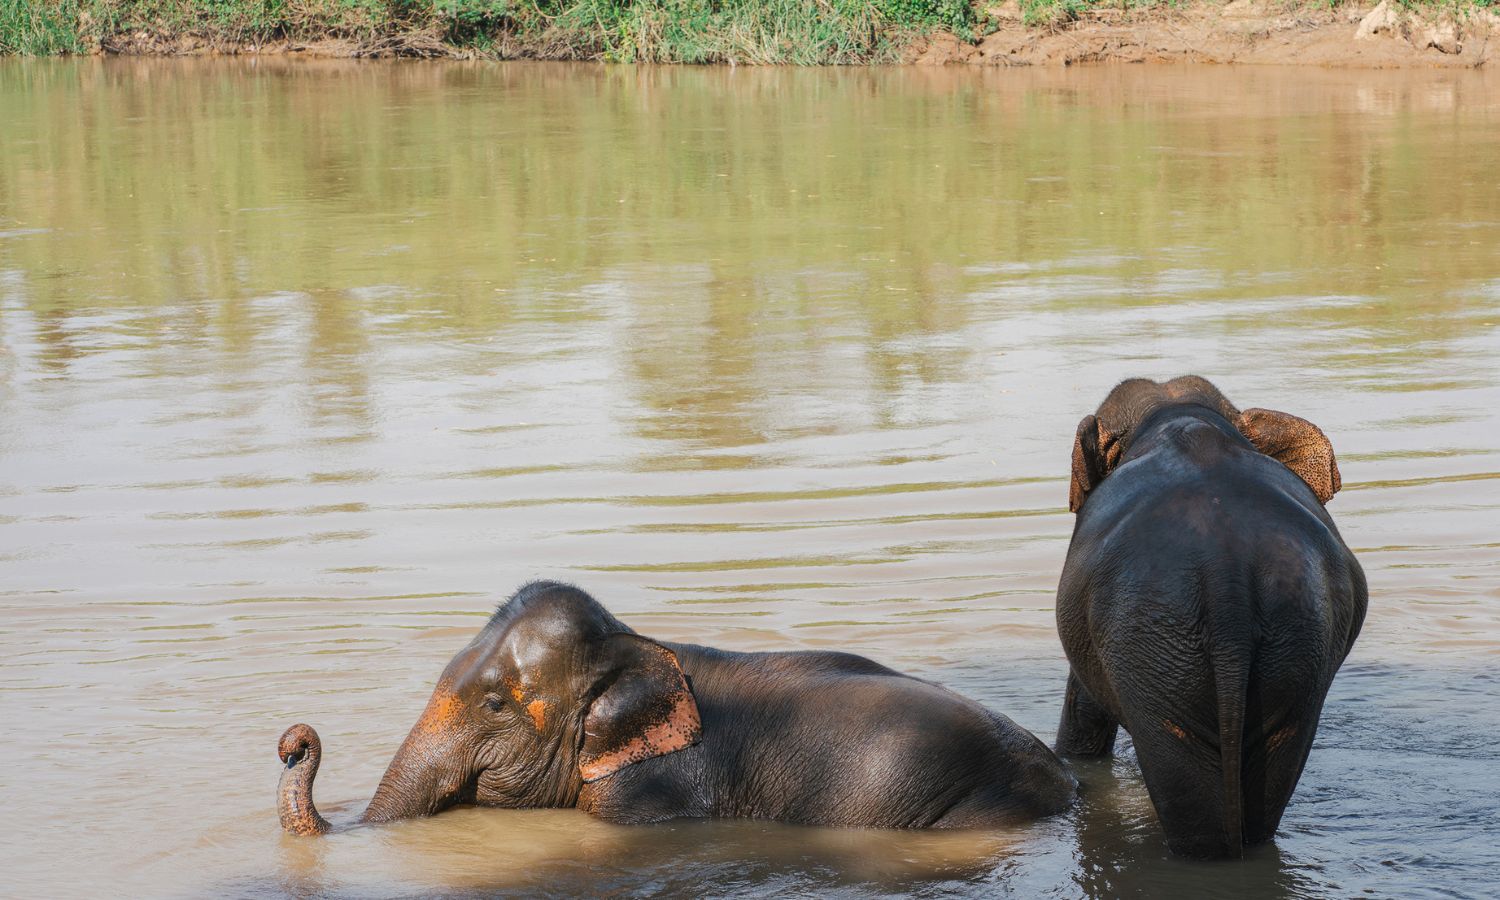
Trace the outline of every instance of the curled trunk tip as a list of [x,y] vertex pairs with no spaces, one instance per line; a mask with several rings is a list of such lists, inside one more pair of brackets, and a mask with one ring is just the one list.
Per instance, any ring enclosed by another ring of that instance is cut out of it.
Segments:
[[301,835],[323,834],[330,830],[330,825],[318,812],[313,802],[312,788],[321,759],[321,743],[316,731],[310,726],[299,723],[287,729],[280,738],[278,745],[278,756],[285,767],[281,776],[278,791],[278,807],[281,825],[286,832]]

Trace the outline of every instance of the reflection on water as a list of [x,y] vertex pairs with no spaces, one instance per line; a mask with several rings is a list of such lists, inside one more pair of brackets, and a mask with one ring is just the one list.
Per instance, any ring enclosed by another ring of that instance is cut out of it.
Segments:
[[[23,834],[0,850],[8,890],[23,895],[167,894],[344,895],[659,892],[1133,896],[1482,896],[1500,868],[1500,675],[1500,183],[1493,176],[1500,98],[1495,74],[1185,69],[1048,72],[780,71],[251,61],[0,61],[0,682],[5,802]],[[1122,376],[1210,376],[1239,404],[1281,407],[1317,421],[1338,446],[1346,489],[1331,505],[1373,585],[1367,630],[1332,692],[1319,742],[1277,842],[1239,864],[1200,866],[1168,858],[1131,756],[1081,770],[1087,796],[1072,814],[1002,834],[867,833],[736,822],[617,828],[573,812],[472,810],[309,842],[280,837],[273,808],[276,735],[293,720],[315,723],[329,752],[319,792],[331,813],[354,816],[447,659],[524,578],[572,578],[646,634],[745,649],[845,647],[956,687],[1051,738],[1065,669],[1052,624],[1053,591],[1070,527],[1064,477],[1075,422]]]

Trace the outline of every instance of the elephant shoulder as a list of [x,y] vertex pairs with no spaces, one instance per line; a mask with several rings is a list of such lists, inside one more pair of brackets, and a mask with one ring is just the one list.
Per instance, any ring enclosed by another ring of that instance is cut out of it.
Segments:
[[1092,567],[1101,561],[1096,557],[1113,554],[1115,546],[1130,544],[1138,533],[1142,521],[1151,518],[1156,509],[1184,486],[1183,472],[1163,463],[1159,456],[1154,455],[1135,459],[1123,464],[1093,491],[1077,515],[1067,563]]

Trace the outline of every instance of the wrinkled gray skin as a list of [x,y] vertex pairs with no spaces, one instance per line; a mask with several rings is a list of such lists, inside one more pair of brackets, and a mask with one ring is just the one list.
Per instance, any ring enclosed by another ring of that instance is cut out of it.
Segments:
[[[659,643],[635,634],[580,589],[548,581],[523,586],[445,670],[425,711],[391,762],[362,821],[379,822],[432,814],[463,802],[502,807],[579,807],[611,822],[642,823],[681,817],[743,817],[811,824],[889,827],[962,827],[1018,822],[1059,812],[1072,804],[1076,783],[1050,749],[1012,721],[937,685],[898,673],[858,656],[838,652],[737,653],[690,645]],[[285,765],[279,806],[286,831],[312,835],[328,830],[312,803],[312,782],[321,749],[311,728],[298,724],[284,734],[279,751]]]
[[1173,852],[1196,857],[1239,857],[1243,846],[1272,838],[1306,762],[1330,682],[1358,636],[1368,602],[1365,576],[1324,507],[1341,483],[1331,444],[1315,425],[1286,413],[1257,409],[1240,412],[1207,380],[1190,376],[1160,384],[1140,378],[1122,382],[1080,426],[1075,440],[1070,505],[1078,515],[1057,595],[1057,627],[1071,666],[1057,746],[1063,756],[1108,756],[1120,724],[1130,732],[1149,793]]

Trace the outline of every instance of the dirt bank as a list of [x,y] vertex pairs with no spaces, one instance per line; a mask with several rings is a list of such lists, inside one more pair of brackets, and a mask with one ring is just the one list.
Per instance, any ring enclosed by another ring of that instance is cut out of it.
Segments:
[[1458,18],[1449,13],[1417,15],[1388,2],[1330,9],[1325,6],[1289,6],[1246,0],[1236,0],[1228,5],[1202,4],[1176,8],[1090,11],[1074,21],[1046,26],[1026,25],[1014,2],[988,11],[997,29],[975,43],[966,43],[950,34],[935,34],[911,46],[907,61],[922,65],[968,64],[997,66],[1169,62],[1281,64],[1374,68],[1425,67],[1480,67],[1493,57],[1500,44],[1500,13],[1478,9]]

